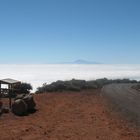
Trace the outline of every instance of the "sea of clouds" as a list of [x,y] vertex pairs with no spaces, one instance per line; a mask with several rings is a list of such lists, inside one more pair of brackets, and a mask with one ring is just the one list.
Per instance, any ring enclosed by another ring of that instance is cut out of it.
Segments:
[[65,64],[46,64],[42,65],[0,65],[0,79],[10,78],[22,81],[22,82],[26,82],[31,83],[33,87],[33,91],[35,91],[37,87],[41,86],[44,83],[50,83],[59,80],[69,80],[73,78],[78,79],[90,80],[94,80],[100,78],[104,78],[104,77],[112,79],[121,78],[128,78],[138,80],[140,80],[140,65],[105,65],[101,64],[87,65]]

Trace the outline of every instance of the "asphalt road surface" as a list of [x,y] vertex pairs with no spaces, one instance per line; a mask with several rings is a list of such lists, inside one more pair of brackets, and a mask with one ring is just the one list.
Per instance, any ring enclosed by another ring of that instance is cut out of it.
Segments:
[[127,119],[131,121],[136,123],[139,127],[140,125],[140,92],[132,88],[132,86],[135,84],[111,84],[106,86],[102,89],[102,93],[104,97],[105,96],[110,100],[113,105],[114,110],[120,111],[125,115]]

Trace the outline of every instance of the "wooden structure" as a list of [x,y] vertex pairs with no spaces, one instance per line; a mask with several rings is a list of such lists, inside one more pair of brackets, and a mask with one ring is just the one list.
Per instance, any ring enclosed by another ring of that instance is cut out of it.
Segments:
[[[3,94],[8,94],[9,100],[9,106],[11,109],[11,94],[17,89],[14,89],[14,86],[21,83],[22,82],[13,79],[7,78],[9,79],[4,79],[0,80],[0,92],[1,96]],[[7,85],[7,88],[3,88],[2,85]]]

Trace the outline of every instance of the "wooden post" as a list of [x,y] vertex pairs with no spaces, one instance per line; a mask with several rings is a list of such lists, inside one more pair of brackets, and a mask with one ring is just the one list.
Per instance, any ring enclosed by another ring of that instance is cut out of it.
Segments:
[[1,85],[1,81],[0,83],[0,99],[2,96],[2,92]]
[[1,94],[1,81],[0,83],[0,96]]
[[8,89],[9,101],[9,107],[11,110],[11,95],[10,94],[11,86],[12,85],[8,84]]

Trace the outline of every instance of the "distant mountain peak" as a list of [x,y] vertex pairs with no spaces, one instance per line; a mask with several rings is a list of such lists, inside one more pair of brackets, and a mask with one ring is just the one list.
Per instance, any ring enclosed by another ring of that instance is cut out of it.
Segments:
[[72,63],[77,64],[100,64],[100,63],[93,61],[89,61],[81,59],[79,59],[75,61]]
[[53,64],[103,64],[98,62],[93,61],[89,61],[81,59],[77,59],[79,60],[76,60],[72,62],[58,62]]

